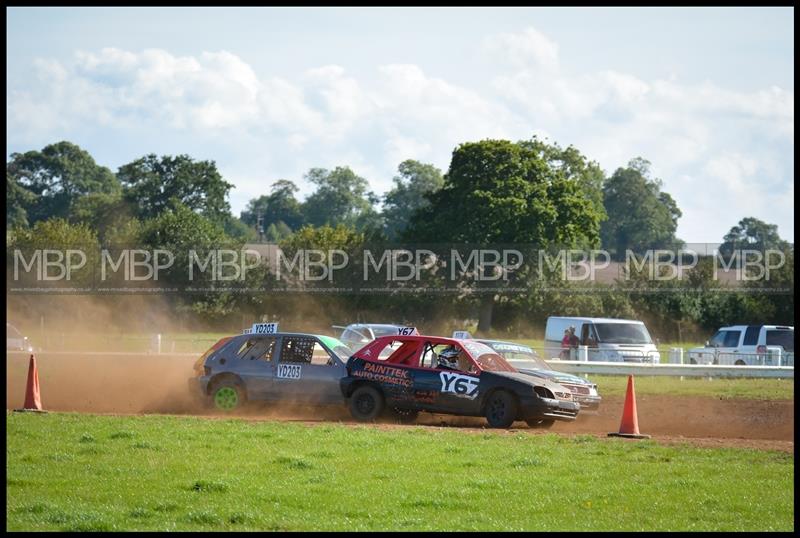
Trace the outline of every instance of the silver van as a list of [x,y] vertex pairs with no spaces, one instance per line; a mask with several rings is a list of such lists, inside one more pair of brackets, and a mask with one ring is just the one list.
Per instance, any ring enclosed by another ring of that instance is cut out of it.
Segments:
[[[660,355],[643,321],[607,318],[573,317],[551,317],[547,319],[545,335],[545,352],[547,357],[574,360],[580,360],[578,346],[587,346],[587,360],[591,361],[660,363]],[[575,338],[571,345],[562,343],[569,330],[574,327]]]

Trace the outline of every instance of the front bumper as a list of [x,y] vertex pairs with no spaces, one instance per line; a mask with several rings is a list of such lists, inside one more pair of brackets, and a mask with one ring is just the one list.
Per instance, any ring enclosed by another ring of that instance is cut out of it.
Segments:
[[574,421],[576,418],[581,408],[581,404],[575,401],[567,401],[533,396],[520,399],[522,420],[552,419],[562,421]]
[[595,396],[587,395],[581,395],[573,393],[573,399],[580,404],[581,410],[594,410],[598,409],[602,399],[599,395]]

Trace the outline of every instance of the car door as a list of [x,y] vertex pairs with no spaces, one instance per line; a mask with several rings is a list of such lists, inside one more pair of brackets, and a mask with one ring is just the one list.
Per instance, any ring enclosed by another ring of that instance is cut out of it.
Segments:
[[729,329],[718,332],[711,343],[715,349],[714,364],[726,364],[731,365],[735,363],[738,352],[739,345],[743,331],[739,329]]
[[283,336],[280,345],[274,382],[274,390],[278,398],[323,404],[339,403],[343,401],[339,383],[340,379],[346,375],[345,364],[314,336],[298,335],[296,336]]
[[275,373],[275,359],[278,338],[265,336],[253,336],[241,341],[238,346],[232,346],[228,349],[224,349],[218,361],[220,366],[237,375],[244,381],[249,399],[261,400],[272,398],[273,384]]
[[[459,346],[454,346],[461,352],[458,361],[459,369],[452,369],[437,368],[438,354],[449,345],[426,343],[422,352],[421,364],[427,367],[415,385],[425,386],[429,390],[435,391],[434,406],[437,411],[470,414],[476,412],[479,402],[477,396],[477,389],[480,372],[476,369],[467,355],[465,350]],[[474,371],[469,371],[471,366]]]

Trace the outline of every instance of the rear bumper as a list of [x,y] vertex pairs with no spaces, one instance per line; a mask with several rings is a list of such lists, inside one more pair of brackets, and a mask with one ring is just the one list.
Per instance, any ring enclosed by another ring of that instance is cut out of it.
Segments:
[[198,395],[203,396],[207,395],[208,385],[209,381],[209,377],[205,376],[201,376],[197,377],[193,377],[187,380],[190,393],[194,395]]

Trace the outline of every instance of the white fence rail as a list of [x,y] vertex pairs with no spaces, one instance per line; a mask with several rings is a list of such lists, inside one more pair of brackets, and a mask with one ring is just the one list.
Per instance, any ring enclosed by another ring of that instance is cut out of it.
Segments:
[[[573,374],[584,375],[598,374],[603,375],[677,376],[687,377],[724,378],[777,378],[794,379],[794,366],[747,366],[674,364],[630,363],[589,361],[575,361],[553,360],[547,362],[555,370]],[[511,365],[523,367],[526,361],[518,361],[510,360]]]

